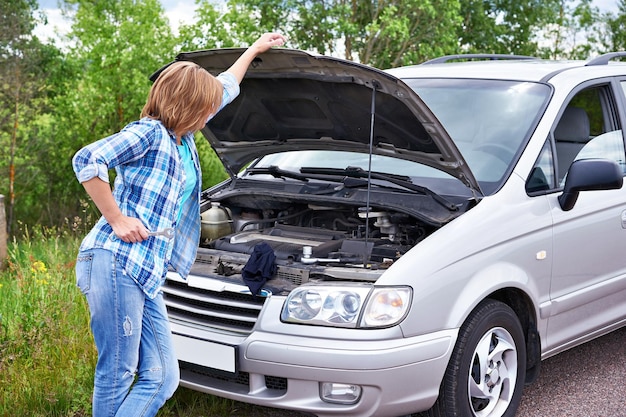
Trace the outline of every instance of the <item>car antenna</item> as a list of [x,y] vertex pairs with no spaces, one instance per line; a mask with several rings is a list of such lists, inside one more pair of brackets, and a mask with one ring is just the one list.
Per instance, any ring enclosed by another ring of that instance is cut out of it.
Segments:
[[368,250],[369,244],[368,240],[369,238],[369,225],[370,203],[371,179],[372,166],[373,144],[375,120],[375,116],[376,106],[375,102],[376,96],[376,90],[381,87],[377,80],[372,80],[372,93],[371,104],[370,127],[369,143],[368,162],[367,192],[366,201],[365,230],[365,241],[363,257],[364,268],[369,261],[370,254]]

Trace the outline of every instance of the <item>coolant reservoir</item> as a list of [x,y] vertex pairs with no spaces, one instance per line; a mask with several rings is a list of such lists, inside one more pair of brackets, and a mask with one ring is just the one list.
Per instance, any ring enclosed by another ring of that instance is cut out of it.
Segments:
[[229,234],[233,232],[231,212],[228,209],[223,207],[217,202],[211,202],[211,208],[201,214],[201,236],[202,240],[207,240],[211,241]]

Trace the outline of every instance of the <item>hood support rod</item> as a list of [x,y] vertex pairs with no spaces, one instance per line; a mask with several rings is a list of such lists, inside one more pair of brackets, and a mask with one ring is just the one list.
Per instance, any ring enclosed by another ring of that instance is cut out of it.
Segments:
[[369,253],[368,249],[369,229],[370,202],[371,180],[373,147],[374,129],[375,124],[376,102],[375,103],[376,95],[376,90],[381,87],[377,80],[372,80],[371,112],[370,119],[370,127],[368,161],[367,193],[366,201],[365,232],[365,243],[363,257],[363,261],[364,267],[367,267],[367,263],[369,262]]

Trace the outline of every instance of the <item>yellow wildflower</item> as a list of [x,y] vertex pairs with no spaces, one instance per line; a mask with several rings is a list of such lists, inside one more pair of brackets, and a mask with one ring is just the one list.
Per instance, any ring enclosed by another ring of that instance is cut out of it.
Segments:
[[31,271],[34,272],[47,272],[47,268],[44,262],[40,261],[36,261],[32,264]]

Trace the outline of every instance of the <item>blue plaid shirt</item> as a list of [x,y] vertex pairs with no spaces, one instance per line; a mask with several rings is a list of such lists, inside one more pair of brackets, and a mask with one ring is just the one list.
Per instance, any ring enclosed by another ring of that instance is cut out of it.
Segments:
[[[183,278],[187,276],[195,260],[200,238],[200,210],[201,174],[197,150],[191,132],[181,138],[189,147],[197,174],[195,191],[184,203],[182,198],[185,182],[184,170],[176,145],[175,136],[170,134],[159,120],[145,118],[129,124],[117,133],[86,146],[76,153],[72,161],[77,178],[81,183],[96,177],[109,182],[108,169],[115,168],[117,174],[114,184],[113,195],[124,215],[140,219],[151,232],[174,226],[176,233],[172,241],[163,236],[153,236],[139,243],[126,243],[117,237],[105,219],[101,217],[81,243],[80,251],[96,248],[101,248],[112,251],[130,277],[138,283],[148,297],[153,298],[157,296],[170,264]],[[222,73],[217,77],[224,86],[221,109],[239,95],[239,84],[231,73]],[[183,210],[181,218],[177,221],[179,210]]]

